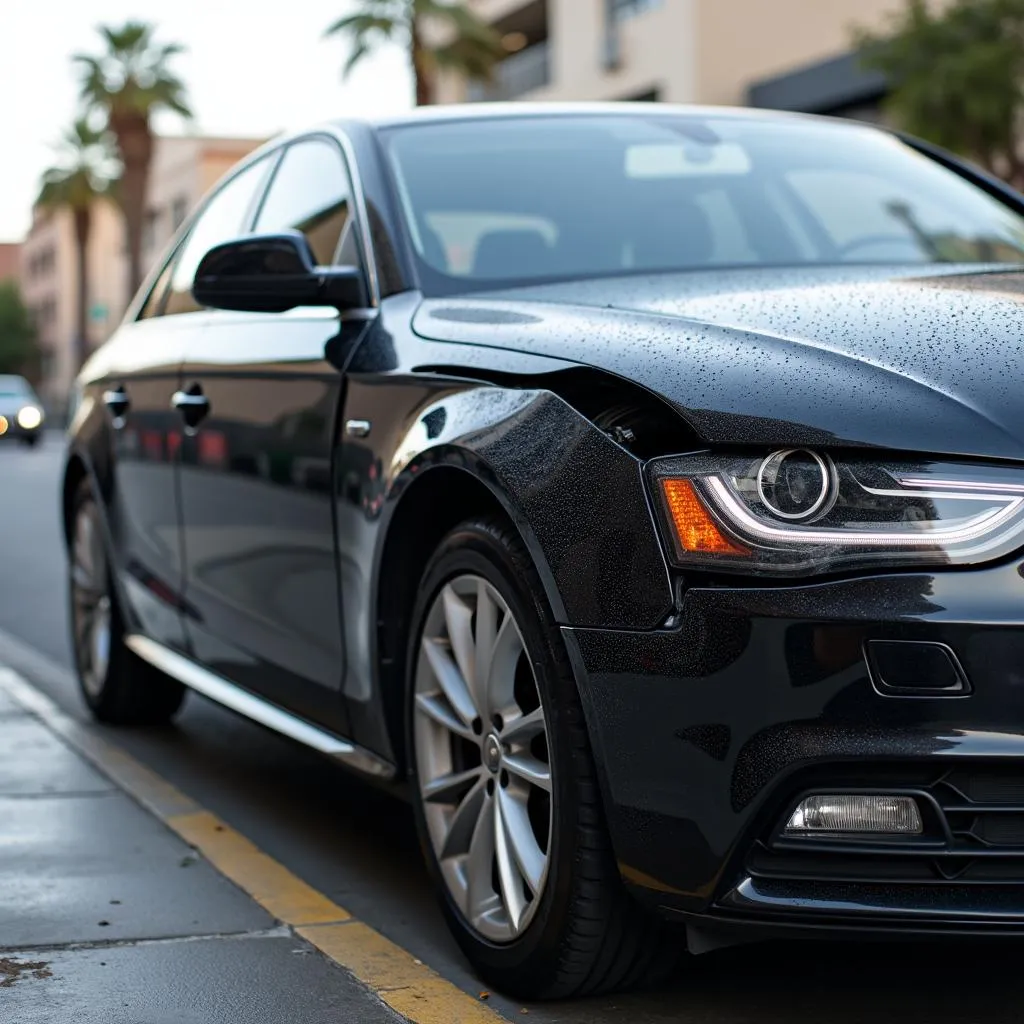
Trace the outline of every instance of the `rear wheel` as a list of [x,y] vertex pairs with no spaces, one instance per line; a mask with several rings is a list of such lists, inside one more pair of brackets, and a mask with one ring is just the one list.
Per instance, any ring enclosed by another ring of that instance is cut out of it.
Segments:
[[463,523],[442,542],[425,571],[418,598],[409,664],[408,738],[416,815],[425,855],[453,934],[479,974],[493,987],[521,999],[566,997],[619,989],[667,971],[675,961],[675,945],[659,922],[648,917],[623,889],[607,835],[587,733],[573,675],[534,566],[518,535],[502,523],[485,520]]
[[69,592],[73,651],[82,694],[95,718],[108,723],[125,725],[166,723],[175,713],[183,701],[185,688],[140,659],[125,646],[123,623],[112,583],[103,537],[100,515],[87,484],[83,482],[76,494],[71,535]]

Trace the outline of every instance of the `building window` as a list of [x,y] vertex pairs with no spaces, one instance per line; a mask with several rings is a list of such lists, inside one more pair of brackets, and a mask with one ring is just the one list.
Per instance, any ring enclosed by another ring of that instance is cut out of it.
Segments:
[[662,5],[662,0],[608,0],[610,19],[615,22],[620,22],[637,15],[656,9]]

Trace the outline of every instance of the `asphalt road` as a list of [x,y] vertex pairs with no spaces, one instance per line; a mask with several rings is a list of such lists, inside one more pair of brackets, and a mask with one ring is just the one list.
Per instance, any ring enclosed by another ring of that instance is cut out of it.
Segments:
[[[480,988],[445,931],[420,863],[409,809],[304,750],[193,695],[172,729],[116,732],[111,738],[197,801],[225,820],[310,884],[467,991],[478,994]],[[987,947],[972,941],[932,946],[834,944],[753,946],[696,957],[672,984],[653,992],[527,1008],[533,1021],[581,1024],[657,1024],[670,1021],[728,1024],[825,1021],[835,1024],[900,1020],[901,1024],[1018,1021],[1020,995],[1015,968],[1024,954],[1020,946]],[[35,451],[0,443],[0,659],[19,669],[73,714],[83,714],[71,674],[58,495],[63,441],[54,433]],[[490,1003],[513,1020],[522,1020],[526,1008],[494,996]],[[5,633],[17,642],[4,645]]]

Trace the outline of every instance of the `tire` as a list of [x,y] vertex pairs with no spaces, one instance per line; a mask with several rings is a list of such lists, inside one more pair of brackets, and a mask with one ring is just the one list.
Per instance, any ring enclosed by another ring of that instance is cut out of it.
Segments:
[[[464,522],[443,540],[424,571],[417,598],[407,666],[406,733],[415,816],[423,852],[450,930],[477,973],[491,987],[523,1001],[600,994],[649,982],[669,974],[680,956],[676,936],[639,906],[623,887],[607,831],[582,707],[560,634],[547,605],[539,576],[517,532],[498,520],[481,519]],[[477,642],[508,614],[512,615],[523,650],[513,668],[507,652],[482,661],[478,648],[509,651],[508,631],[499,624],[494,644]],[[448,700],[452,664],[466,690]],[[471,677],[487,662],[489,685],[476,689]],[[544,766],[550,788],[547,835],[544,830]],[[524,723],[534,730],[540,713],[543,738],[525,739]],[[501,705],[507,714],[485,724],[482,713]],[[528,681],[532,679],[541,710],[532,709]],[[512,678],[515,708],[505,699],[510,689],[504,678]],[[468,726],[467,692],[477,713]],[[534,843],[546,860],[538,872]],[[524,781],[518,773],[524,771],[537,785]],[[497,611],[478,612],[491,603]]]
[[157,725],[167,723],[182,705],[186,687],[144,662],[125,646],[123,620],[112,583],[100,516],[87,482],[83,480],[76,493],[73,506],[69,566],[69,589],[72,650],[82,695],[94,718],[102,722],[115,725]]

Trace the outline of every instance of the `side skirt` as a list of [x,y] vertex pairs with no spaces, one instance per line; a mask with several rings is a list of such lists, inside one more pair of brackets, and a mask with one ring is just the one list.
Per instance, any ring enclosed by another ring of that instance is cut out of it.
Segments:
[[148,637],[138,634],[129,634],[124,641],[127,647],[140,658],[192,689],[251,720],[332,758],[364,774],[382,780],[394,780],[397,774],[396,766],[349,740],[325,731],[303,719],[255,695]]

